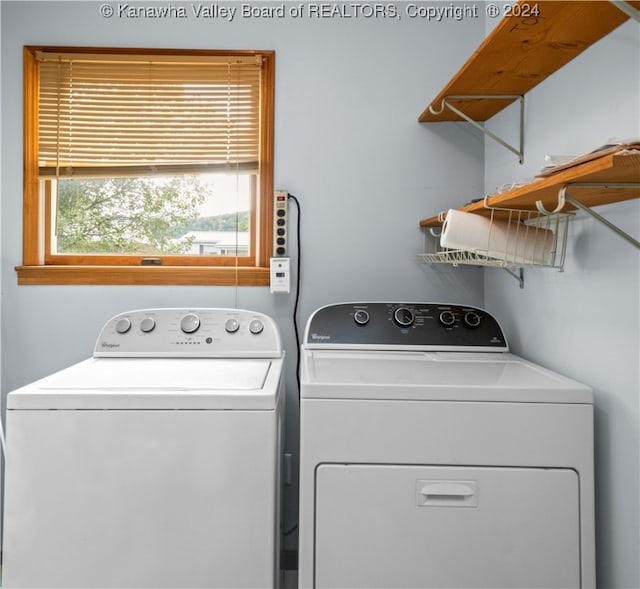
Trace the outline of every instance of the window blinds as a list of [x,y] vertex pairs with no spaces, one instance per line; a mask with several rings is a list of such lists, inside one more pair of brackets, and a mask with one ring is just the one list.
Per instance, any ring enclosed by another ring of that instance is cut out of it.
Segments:
[[243,56],[162,55],[68,54],[38,52],[40,79],[38,112],[39,148],[39,172],[41,176],[88,176],[164,174],[231,169],[257,171],[259,163],[261,59],[259,55]]

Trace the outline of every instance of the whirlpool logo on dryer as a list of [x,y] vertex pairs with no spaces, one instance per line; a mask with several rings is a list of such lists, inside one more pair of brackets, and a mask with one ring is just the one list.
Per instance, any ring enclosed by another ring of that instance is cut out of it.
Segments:
[[104,341],[101,343],[101,347],[104,348],[119,348],[121,344],[117,343],[104,342]]
[[330,335],[319,334],[313,333],[311,335],[311,339],[314,340],[324,341],[332,339]]

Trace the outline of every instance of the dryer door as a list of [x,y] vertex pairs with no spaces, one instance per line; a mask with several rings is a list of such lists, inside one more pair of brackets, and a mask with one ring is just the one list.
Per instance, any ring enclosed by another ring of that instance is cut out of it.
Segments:
[[570,469],[439,467],[391,465],[348,465],[326,464],[317,468],[316,483],[315,587],[321,589],[352,587],[383,588],[453,588],[466,587],[500,589],[541,588],[567,589],[580,587],[579,506],[579,483],[577,473]]

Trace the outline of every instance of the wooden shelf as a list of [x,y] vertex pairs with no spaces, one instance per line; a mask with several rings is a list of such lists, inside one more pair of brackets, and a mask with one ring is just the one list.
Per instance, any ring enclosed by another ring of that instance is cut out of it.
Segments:
[[[609,1],[596,0],[534,1],[519,0],[512,10],[517,16],[504,17],[471,57],[419,117],[419,122],[461,121],[460,117],[449,109],[442,110],[442,100],[448,96],[467,95],[523,95],[574,58],[591,45],[628,20],[629,16]],[[478,100],[450,99],[449,102],[475,121],[486,121],[515,100],[511,99],[484,99]],[[537,6],[539,11],[537,16],[527,12],[527,7]],[[635,8],[640,8],[640,0],[628,2]],[[429,107],[442,113],[434,116]]]
[[[588,207],[614,203],[640,197],[640,153],[636,152],[629,153],[621,152],[607,154],[557,172],[528,184],[503,193],[489,196],[486,201],[487,206],[508,209],[536,210],[536,202],[541,201],[545,208],[550,211],[555,209],[558,203],[558,196],[562,186],[569,185],[568,192],[573,198]],[[463,211],[490,216],[491,210],[485,207],[484,200],[459,207]],[[596,184],[619,183],[635,183],[637,186],[619,187],[611,186],[604,188],[600,186],[592,187],[570,186],[577,183],[592,183]],[[420,221],[420,227],[437,227],[443,224],[437,215]],[[568,204],[563,208],[564,213],[576,209]],[[639,146],[632,146],[634,150],[640,150]]]

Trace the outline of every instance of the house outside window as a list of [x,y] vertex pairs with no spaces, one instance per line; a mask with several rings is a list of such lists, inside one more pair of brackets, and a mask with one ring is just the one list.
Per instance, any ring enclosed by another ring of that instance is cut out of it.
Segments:
[[222,256],[244,256],[248,255],[249,249],[249,235],[247,232],[233,231],[190,231],[178,239],[188,244],[190,254]]

